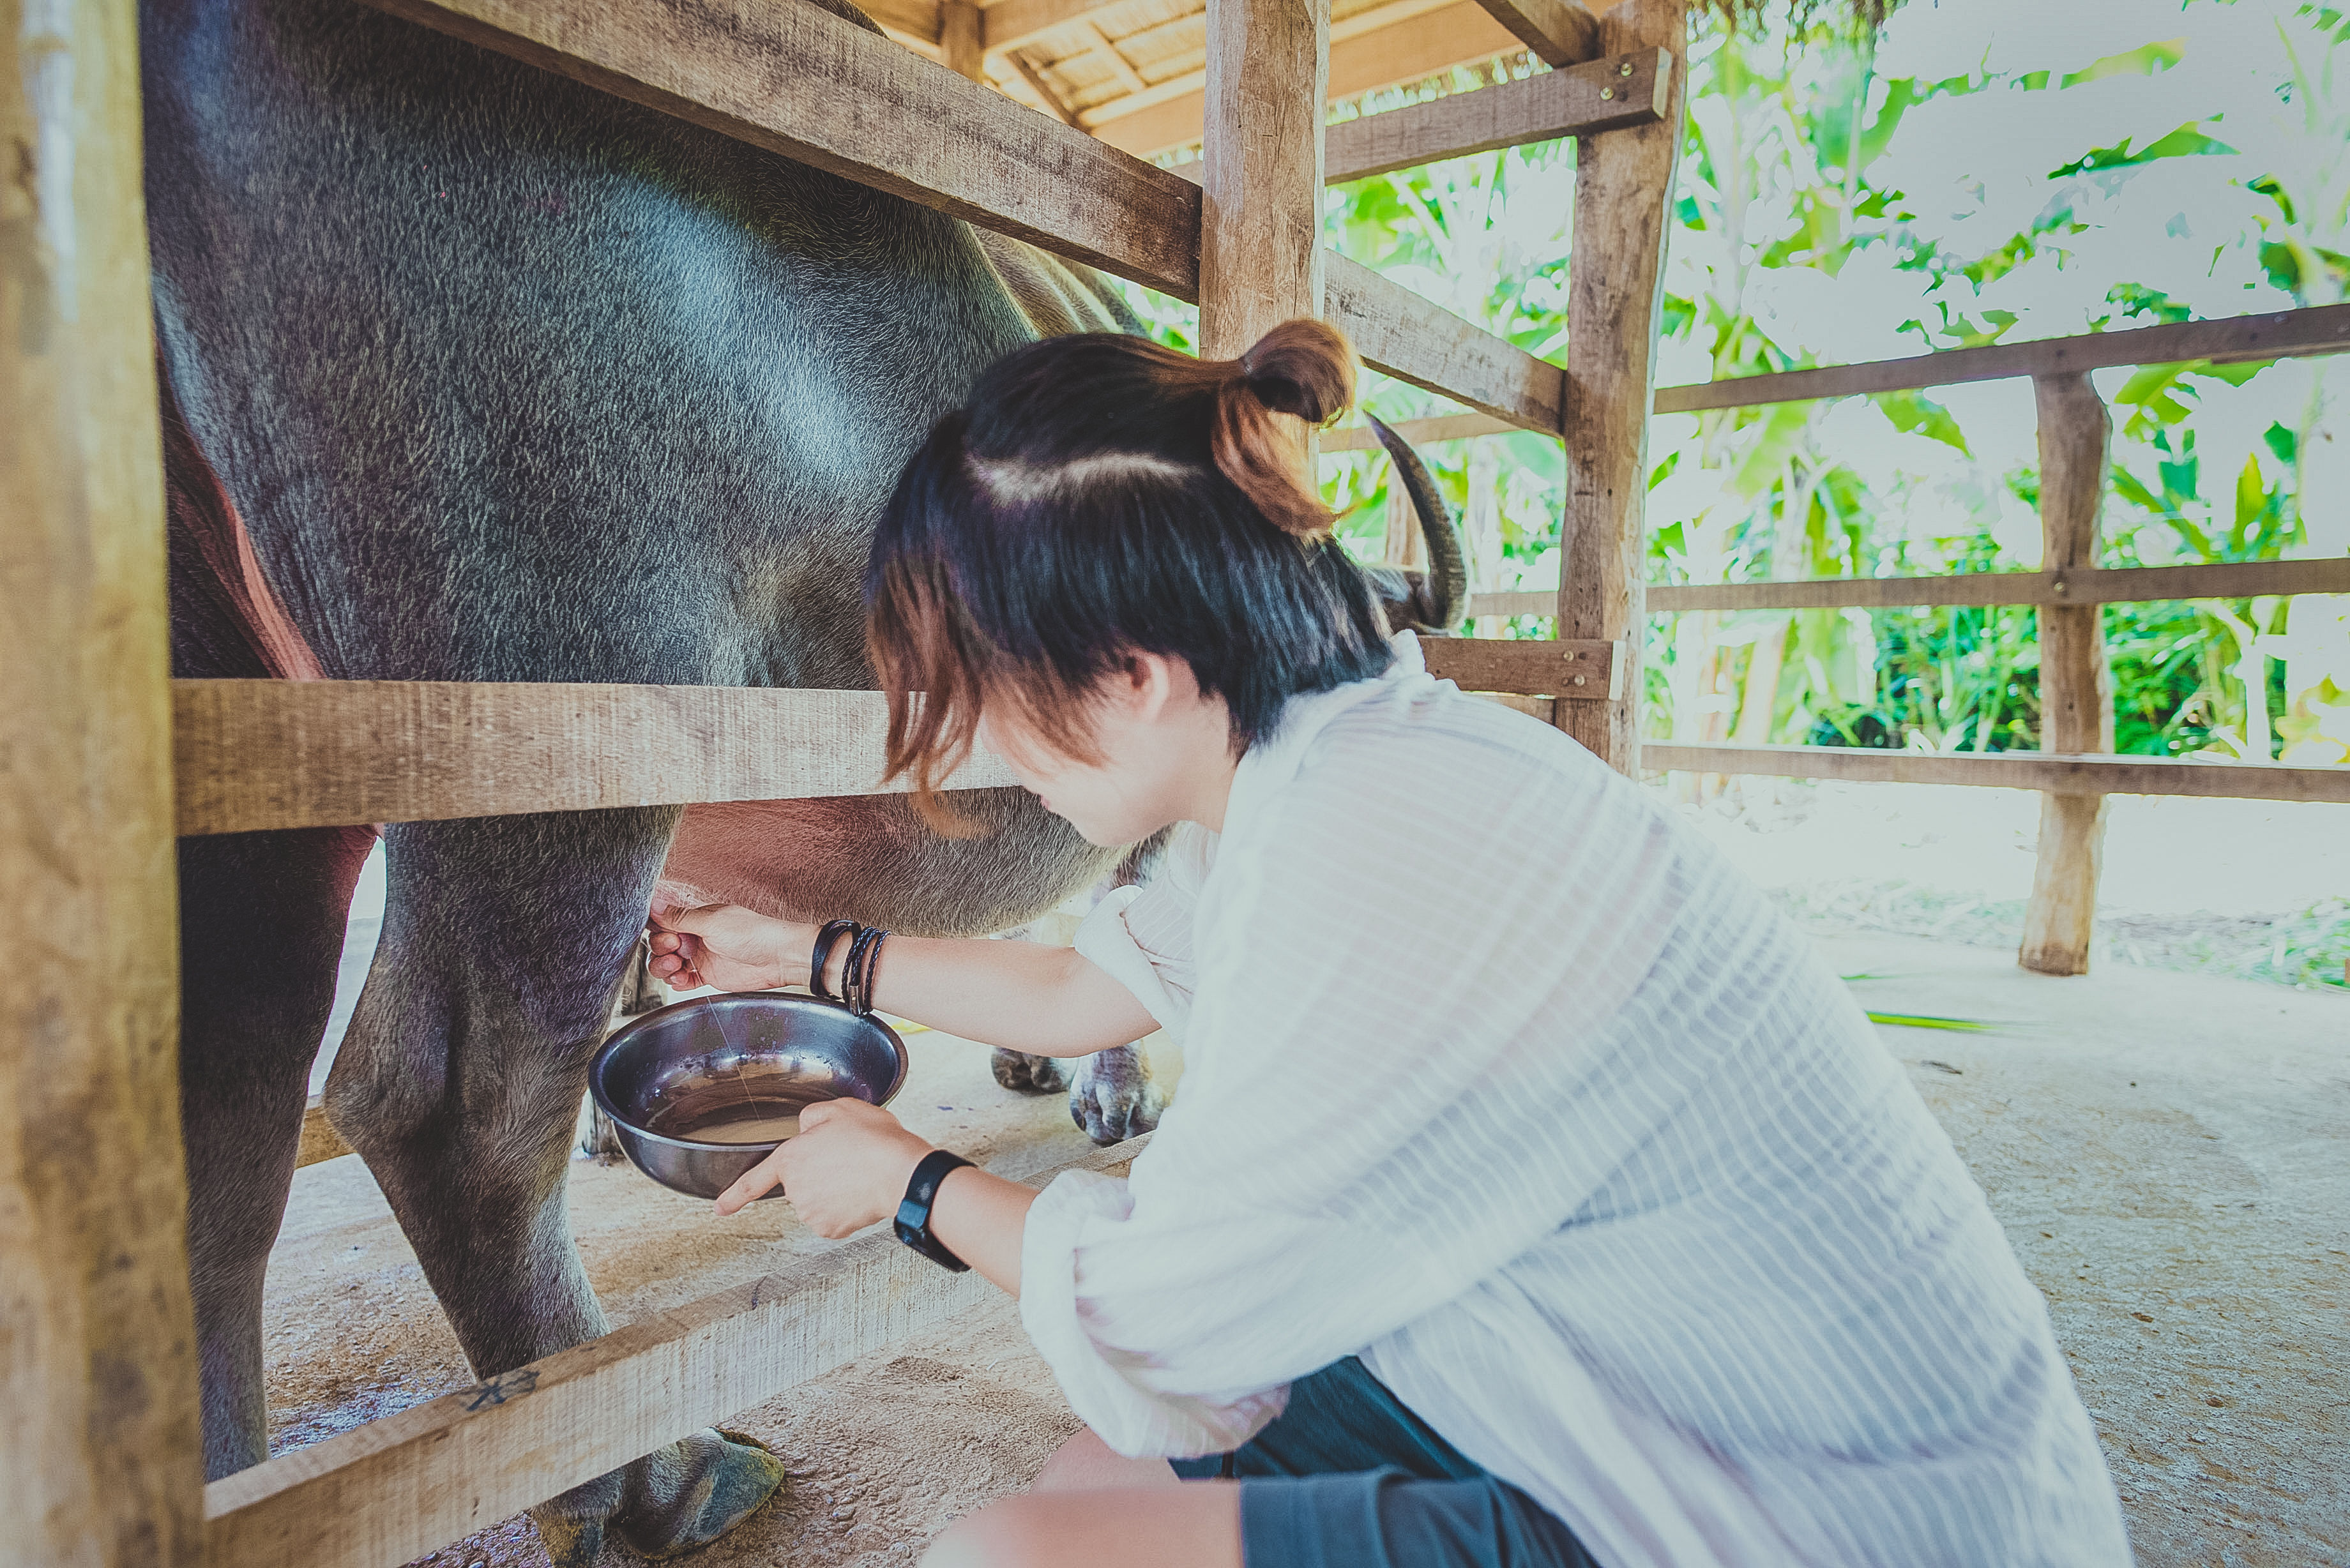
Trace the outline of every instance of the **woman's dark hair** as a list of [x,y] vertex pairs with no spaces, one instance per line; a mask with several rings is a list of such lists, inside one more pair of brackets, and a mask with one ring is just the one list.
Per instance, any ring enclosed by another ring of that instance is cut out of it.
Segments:
[[966,409],[943,418],[905,468],[875,540],[865,581],[869,652],[889,701],[888,777],[909,776],[926,816],[943,826],[954,820],[935,797],[936,785],[970,754],[982,706],[1002,703],[1063,755],[1093,759],[1086,707],[1097,682],[1137,651],[1183,659],[1204,692],[1226,702],[1234,754],[1271,732],[1288,698],[1380,674],[1391,661],[1386,622],[1367,580],[1328,535],[1332,518],[1304,465],[1303,424],[1323,425],[1352,403],[1355,361],[1342,333],[1303,318],[1277,327],[1238,360],[1200,361],[1136,337],[1097,333],[1051,338],[1010,354],[983,376]]

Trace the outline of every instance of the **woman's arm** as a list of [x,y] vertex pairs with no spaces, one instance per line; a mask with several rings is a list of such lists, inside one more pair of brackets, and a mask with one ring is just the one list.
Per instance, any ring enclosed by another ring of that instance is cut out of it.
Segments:
[[[801,1114],[801,1132],[734,1182],[715,1202],[719,1214],[731,1215],[780,1182],[806,1224],[821,1235],[839,1239],[895,1215],[918,1164],[932,1148],[884,1109],[847,1098],[810,1106]],[[976,1272],[1015,1297],[1020,1293],[1023,1241],[1028,1210],[1039,1195],[1035,1189],[968,1166],[950,1172],[938,1185],[930,1219],[931,1234]]]
[[[1015,940],[924,939],[893,935],[885,943],[874,969],[873,1002],[889,1012],[967,1039],[1038,1054],[1076,1057],[1128,1044],[1155,1031],[1158,1023],[1126,987],[1072,950]],[[808,966],[816,927],[772,919],[736,905],[712,905],[691,909],[654,910],[651,971],[671,985],[746,991],[808,983]],[[827,963],[827,987],[837,995],[849,942],[836,941]]]

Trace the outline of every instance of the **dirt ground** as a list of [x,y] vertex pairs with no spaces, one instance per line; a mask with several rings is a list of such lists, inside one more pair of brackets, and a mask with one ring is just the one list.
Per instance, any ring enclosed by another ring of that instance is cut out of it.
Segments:
[[[1981,1180],[2049,1306],[2120,1486],[2141,1563],[2306,1566],[2350,1562],[2350,997],[2107,965],[2100,975],[2064,981],[2024,974],[1999,951],[1900,937],[1825,938],[1826,951],[1871,1009],[1999,1020],[1989,1033],[1882,1030]],[[795,1473],[785,1494],[697,1561],[716,1568],[784,1562],[810,1568],[904,1563],[953,1518],[1023,1485],[1075,1423],[1006,1303],[940,1336],[908,1344],[793,1391],[736,1421],[783,1453]],[[266,1327],[276,1449],[303,1444],[472,1381],[410,1253],[362,1166],[349,1158],[304,1170],[271,1266]],[[628,1170],[579,1163],[572,1170],[571,1208],[591,1277],[616,1323],[775,1268],[777,1253],[810,1244],[780,1202],[722,1222]],[[926,1135],[983,1158],[1021,1164],[1084,1148],[1057,1099],[1021,1099],[994,1085],[975,1046],[921,1033],[901,1110]],[[544,1563],[535,1535],[519,1518],[426,1558],[438,1568]]]

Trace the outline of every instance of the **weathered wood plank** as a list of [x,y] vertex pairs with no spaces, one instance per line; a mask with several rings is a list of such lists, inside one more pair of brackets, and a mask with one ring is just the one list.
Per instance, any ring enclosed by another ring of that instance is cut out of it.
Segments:
[[1326,177],[1332,184],[1504,147],[1587,135],[1659,120],[1667,110],[1672,57],[1664,50],[1643,50],[1356,119],[1329,129]]
[[[881,1232],[794,1262],[794,1267],[662,1313],[484,1382],[276,1458],[204,1489],[211,1561],[241,1568],[395,1568],[700,1428],[765,1402],[782,1391],[973,1310],[995,1293],[977,1273],[949,1273]],[[1066,1168],[1121,1173],[1147,1144],[1147,1137],[1097,1151],[1030,1179],[1039,1187]]]
[[939,42],[942,62],[956,74],[983,85],[988,81],[984,65],[983,26],[980,9],[973,0],[942,0],[939,6]]
[[[1343,26],[1333,28],[1328,93],[1334,99],[1348,98],[1438,74],[1457,65],[1476,64],[1516,50],[1521,45],[1472,0],[1460,2],[1350,36]],[[1147,158],[1201,140],[1204,124],[1204,91],[1196,89],[1123,111],[1115,102],[1087,117],[1089,129],[1105,142]]]
[[1591,60],[1601,49],[1599,21],[1581,0],[1479,0],[1484,10],[1544,63],[1556,68]]
[[[568,684],[182,680],[172,682],[173,750],[178,786],[177,832],[186,835],[719,801],[879,794],[887,713],[879,692]],[[983,754],[951,781],[956,789],[1013,784],[1010,771]]]
[[1208,0],[1202,200],[1200,247],[1200,354],[1206,358],[1236,359],[1274,326],[1292,318],[1322,315],[1326,249],[1321,242],[1325,103],[1329,67],[1329,0]]
[[1034,64],[1021,53],[1014,51],[1005,57],[1016,74],[1048,112],[1072,129],[1082,130],[1082,124],[1075,111],[1065,103]]
[[380,0],[383,9],[796,160],[1185,298],[1196,297],[1199,192],[1191,184],[1035,114],[816,5],[791,3],[729,9],[668,0],[625,5],[600,0]]
[[1079,20],[1122,0],[1001,0],[983,7],[983,47],[991,54],[1017,47],[1071,22]]
[[[2350,595],[2350,556],[2293,560],[2202,564],[2175,566],[2032,572],[1968,573],[1935,577],[1842,578],[1698,587],[1648,586],[1646,593],[1650,612],[1732,611],[1771,608],[1906,607],[1916,606],[2064,606],[2321,593]],[[1546,590],[1474,595],[1472,615],[1547,615],[1555,612],[1554,595]],[[1355,450],[1351,430],[1325,436],[1325,450]],[[1400,431],[1440,421],[1410,421],[1395,427]],[[1418,441],[1444,438],[1425,434],[1408,437]]]
[[296,1162],[296,1169],[355,1152],[333,1127],[325,1111],[322,1096],[314,1094],[308,1097],[302,1124]]
[[[1482,412],[1467,412],[1395,421],[1390,427],[1414,446],[1500,433],[1510,433],[1523,427]],[[1382,450],[1378,441],[1367,425],[1347,425],[1324,432],[1320,445],[1325,452]],[[1559,432],[1547,431],[1539,432],[1555,436]],[[1548,607],[1538,613],[1553,613]]]
[[[596,0],[381,0],[385,9],[771,150],[1187,299],[1197,299],[1201,191],[1188,182],[1047,119],[816,6],[792,3],[722,15],[670,0],[642,6],[611,6]],[[1367,271],[1332,257],[1326,314],[1378,368],[1529,428],[1557,429],[1561,372]]]
[[2033,753],[1943,753],[1863,748],[1685,743],[1651,741],[1644,745],[1643,764],[1648,770],[2012,788],[2074,794],[2116,794],[2350,803],[2350,766],[2301,767],[2274,763],[2207,762],[2126,755],[2064,755]]
[[1347,258],[1333,254],[1326,258],[1325,317],[1347,333],[1363,361],[1398,379],[1442,394],[1520,428],[1557,435],[1565,413],[1566,372]]
[[0,138],[9,169],[0,191],[0,941],[10,972],[0,996],[0,1500],[9,1563],[99,1568],[192,1568],[201,1561],[203,1465],[177,1067],[178,980],[171,810],[164,523],[140,163],[140,106],[134,6],[127,0],[58,0],[9,7],[0,35]]
[[[2106,480],[2111,417],[2085,371],[2035,379],[2044,572],[2061,581],[2064,573],[2092,566],[2097,557],[2099,513]],[[2033,890],[2027,906],[2019,963],[2037,972],[2069,976],[2087,972],[2101,859],[2106,800],[2100,794],[2052,793],[2044,796]],[[2037,613],[2043,745],[2064,753],[2110,753],[2115,736],[2111,679],[2105,653],[2101,607],[2094,602],[2043,606]]]
[[957,0],[859,0],[859,6],[878,24],[920,44],[943,48],[947,6],[957,4]]
[[1604,702],[1621,697],[1625,660],[1619,644],[1601,641],[1542,639],[1513,640],[1430,637],[1419,639],[1428,670],[1438,679],[1451,680],[1465,691],[1533,697],[1553,697],[1575,702]]
[[2199,360],[2229,362],[2350,352],[2350,304],[2083,335],[2025,343],[1954,349],[1862,364],[1765,374],[1662,389],[1656,395],[1654,409],[1659,413],[1690,412],[2023,377],[2064,374],[2112,367],[2168,364]]
[[1628,774],[1639,766],[1648,426],[1669,210],[1680,143],[1687,23],[1685,0],[1622,0],[1602,16],[1597,54],[1616,56],[1664,48],[1673,54],[1664,119],[1582,140],[1578,145],[1566,376],[1573,391],[1572,415],[1564,423],[1566,476],[1561,582],[1555,612],[1559,637],[1623,642],[1621,699],[1607,705],[1572,704],[1559,710],[1560,726],[1601,759]]
[[[1327,128],[1325,181],[1332,185],[1503,147],[1575,137],[1660,119],[1671,57],[1663,51],[1648,51],[1592,62],[1369,115]],[[1200,165],[1194,161],[1170,165],[1170,171],[1196,181]]]

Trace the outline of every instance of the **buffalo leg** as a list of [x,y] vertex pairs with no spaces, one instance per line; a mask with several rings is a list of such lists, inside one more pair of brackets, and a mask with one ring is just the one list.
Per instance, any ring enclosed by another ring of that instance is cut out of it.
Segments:
[[[677,815],[674,810],[637,810],[405,825],[388,829],[389,895],[379,954],[327,1087],[330,1116],[375,1172],[477,1375],[485,1378],[605,1333],[609,1324],[593,1293],[568,1228],[565,1190],[570,1142],[586,1075],[644,919],[651,885]],[[660,1555],[712,1540],[765,1500],[782,1481],[781,1465],[764,1452],[702,1431],[533,1511],[557,1568],[594,1563],[607,1525],[635,1550]]]
[[1154,1079],[1148,1055],[1139,1042],[1098,1052],[1081,1059],[1069,1074],[1069,1107],[1072,1120],[1096,1145],[1105,1147],[1155,1129],[1167,1103],[1160,1086]]
[[182,1104],[190,1189],[189,1245],[199,1348],[207,1474],[214,1480],[267,1458],[261,1295],[268,1254],[280,1225],[295,1166],[310,1069],[330,1012],[350,895],[374,835],[369,828],[331,828],[184,838],[179,844],[182,1012]]

